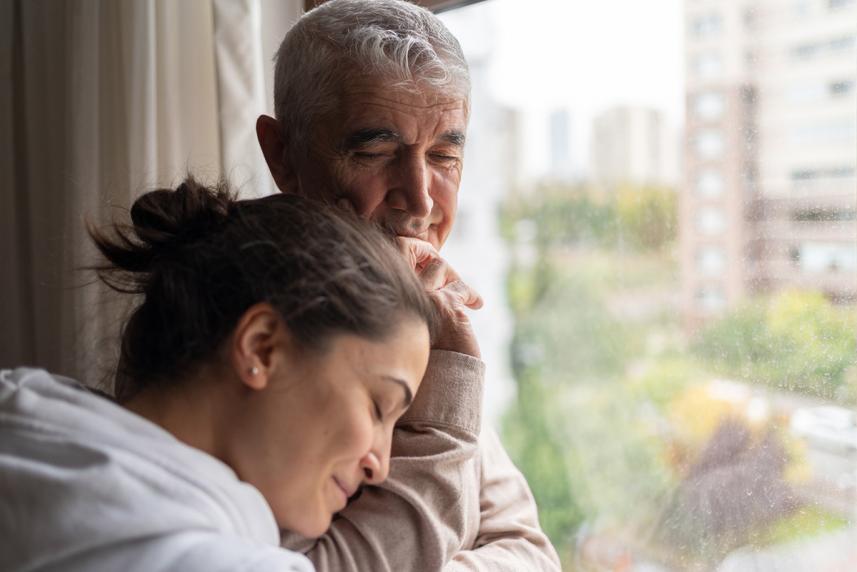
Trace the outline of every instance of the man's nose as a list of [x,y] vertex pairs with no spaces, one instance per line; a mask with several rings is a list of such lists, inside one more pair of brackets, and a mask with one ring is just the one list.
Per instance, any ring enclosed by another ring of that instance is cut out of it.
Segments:
[[405,211],[414,218],[425,218],[429,216],[433,207],[433,200],[430,193],[431,173],[423,157],[407,156],[400,160],[395,188],[390,190],[389,197],[390,206],[396,209]]

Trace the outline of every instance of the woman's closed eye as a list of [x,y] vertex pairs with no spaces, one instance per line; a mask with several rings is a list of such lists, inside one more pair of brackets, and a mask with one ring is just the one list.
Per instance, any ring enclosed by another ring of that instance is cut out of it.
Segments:
[[373,411],[376,421],[380,422],[384,421],[385,416],[382,409],[377,400],[373,399],[372,401],[373,407]]

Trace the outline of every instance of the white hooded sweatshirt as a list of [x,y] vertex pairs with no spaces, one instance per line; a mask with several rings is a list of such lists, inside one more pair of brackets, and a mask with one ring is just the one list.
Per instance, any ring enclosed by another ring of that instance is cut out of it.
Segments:
[[312,572],[313,567],[305,556],[279,548],[279,532],[270,508],[258,490],[240,480],[229,467],[206,453],[183,444],[162,428],[87,390],[71,380],[33,369],[0,370],[0,569],[4,572],[62,571],[67,572],[132,572],[173,571]]

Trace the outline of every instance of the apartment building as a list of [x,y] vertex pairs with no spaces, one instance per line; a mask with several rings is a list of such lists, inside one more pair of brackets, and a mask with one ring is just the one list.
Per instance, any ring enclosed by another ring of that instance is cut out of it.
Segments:
[[686,0],[686,131],[684,145],[685,171],[680,204],[682,303],[689,325],[698,324],[750,296],[795,287],[822,291],[835,303],[852,304],[857,296],[857,27],[857,0]]
[[605,111],[593,119],[590,147],[589,172],[592,181],[600,187],[611,188],[624,184],[674,185],[676,177],[678,148],[661,111],[651,108],[632,106],[616,106]]

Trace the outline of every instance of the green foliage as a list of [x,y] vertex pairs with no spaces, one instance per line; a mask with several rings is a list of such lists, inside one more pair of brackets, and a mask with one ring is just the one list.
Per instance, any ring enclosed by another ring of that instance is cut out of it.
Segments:
[[669,355],[653,362],[647,370],[638,377],[630,381],[629,385],[633,393],[633,400],[640,402],[648,401],[657,407],[659,411],[664,411],[671,402],[690,386],[705,379],[705,372],[692,360],[682,355]]
[[596,244],[606,241],[612,234],[612,225],[615,218],[614,209],[612,205],[600,200],[583,188],[574,188],[559,187],[540,189],[506,205],[502,216],[507,222],[501,225],[505,230],[506,238],[515,238],[514,221],[529,220],[536,223],[536,243],[541,247],[557,245],[586,244]]
[[783,544],[812,537],[817,535],[842,529],[849,525],[848,519],[834,514],[829,513],[820,508],[810,505],[799,509],[790,515],[779,520],[769,527],[753,536],[753,543],[758,546],[765,546]]
[[590,521],[598,521],[602,526],[624,525],[641,520],[653,512],[673,483],[673,477],[664,460],[666,456],[665,445],[654,427],[647,425],[640,403],[633,394],[621,385],[588,386],[583,392],[575,388],[565,390],[566,399],[559,400],[565,413],[560,426],[564,433],[563,442],[575,497]]
[[845,372],[857,362],[857,341],[854,315],[834,308],[821,294],[785,290],[767,302],[755,301],[733,311],[704,331],[694,345],[694,352],[714,369],[749,381],[765,383],[778,388],[797,391],[827,398],[835,397],[845,380]]
[[577,276],[563,276],[545,288],[541,297],[528,313],[519,317],[513,347],[514,355],[524,361],[527,366],[537,367],[544,384],[566,384],[615,378],[622,374],[634,347],[634,341],[625,325],[611,316],[595,289]]
[[575,531],[583,519],[583,514],[576,502],[565,461],[565,446],[557,437],[555,421],[557,416],[551,404],[550,398],[537,381],[524,374],[519,379],[517,400],[503,418],[503,438],[510,455],[527,479],[535,498],[539,511],[540,522],[545,532],[562,554],[562,547],[567,546]]
[[622,236],[630,246],[637,250],[660,250],[675,241],[677,229],[677,201],[675,192],[671,190],[647,187],[641,188],[630,188],[626,187],[619,190],[615,200],[615,209],[618,222],[617,227]]
[[535,222],[535,241],[541,247],[583,245],[613,248],[621,247],[639,251],[661,250],[674,241],[677,227],[677,203],[674,191],[668,189],[644,187],[625,187],[612,194],[596,194],[583,187],[550,187],[539,189],[507,204],[501,213],[501,227],[503,236],[512,243],[519,238],[516,232],[516,222],[522,220]]

